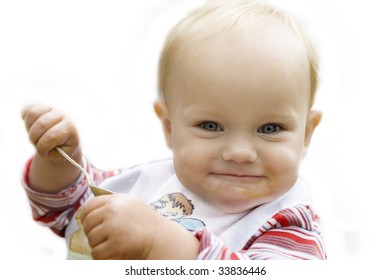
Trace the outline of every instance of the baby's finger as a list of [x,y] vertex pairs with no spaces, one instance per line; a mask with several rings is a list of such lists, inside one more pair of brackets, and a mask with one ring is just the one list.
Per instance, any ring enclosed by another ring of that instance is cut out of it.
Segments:
[[101,224],[99,224],[94,227],[87,233],[84,227],[84,231],[88,239],[88,242],[91,248],[94,248],[98,246],[102,243],[106,241],[108,237],[107,234],[107,230],[105,230],[103,225]]
[[104,211],[100,209],[97,209],[90,213],[84,218],[83,223],[84,231],[87,236],[96,228],[103,223],[104,219]]
[[95,246],[91,246],[92,249],[91,254],[93,259],[98,260],[105,260],[114,259],[111,255],[112,247],[110,251],[110,246],[109,246],[107,241],[103,241]]
[[99,197],[95,197],[87,202],[83,207],[83,210],[80,216],[81,223],[82,222],[83,222],[87,215],[94,210],[104,205],[107,198],[104,197],[106,196],[97,196]]
[[104,206],[106,202],[106,198],[103,198],[106,196],[100,196],[95,198],[94,198],[88,202],[86,204],[83,208],[83,209],[80,216],[80,221],[83,223],[84,229],[87,235],[93,228],[102,223],[103,220],[105,215],[105,211],[103,207]]
[[53,110],[51,110],[41,115],[30,125],[29,132],[29,137],[31,142],[35,145],[36,145],[38,141],[46,132],[59,123],[63,120],[63,115],[59,113],[60,112]]
[[[68,146],[77,147],[78,145],[78,137],[75,128],[67,121],[62,121],[45,131],[40,137],[38,133],[35,137],[38,138],[35,146],[37,151],[40,155],[44,157],[49,156],[52,150],[57,146],[68,145]],[[72,155],[74,151],[68,151],[64,149],[69,155]],[[55,155],[58,155],[57,151]]]
[[26,115],[30,110],[30,109],[40,104],[35,103],[31,103],[26,105],[22,108],[21,113],[22,120],[23,118],[24,120]]
[[25,122],[26,130],[29,131],[31,127],[39,117],[46,113],[51,111],[52,109],[51,107],[43,104],[31,104],[33,105],[28,105],[23,108],[22,113],[22,118]]

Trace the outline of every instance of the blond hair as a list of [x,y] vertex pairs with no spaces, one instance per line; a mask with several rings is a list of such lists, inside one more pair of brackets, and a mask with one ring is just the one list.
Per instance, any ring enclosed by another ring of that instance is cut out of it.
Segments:
[[180,51],[188,40],[192,40],[196,39],[205,41],[206,40],[228,32],[243,32],[247,26],[260,26],[264,20],[270,19],[274,19],[288,27],[304,45],[306,52],[310,70],[310,108],[313,104],[318,85],[318,71],[319,65],[317,51],[308,35],[300,24],[299,24],[285,12],[261,1],[242,0],[216,1],[212,1],[192,11],[169,32],[162,50],[160,57],[159,65],[158,82],[159,98],[164,100],[169,80],[176,60],[180,55]]

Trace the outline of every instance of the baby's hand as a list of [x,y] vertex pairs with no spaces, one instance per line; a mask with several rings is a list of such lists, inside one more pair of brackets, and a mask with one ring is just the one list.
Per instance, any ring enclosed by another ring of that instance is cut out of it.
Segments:
[[92,257],[95,259],[192,259],[197,257],[198,241],[194,236],[179,225],[161,216],[147,204],[141,200],[133,196],[127,195],[104,195],[95,198],[86,204],[81,215],[81,220],[90,245],[92,249]]
[[74,124],[63,114],[57,110],[45,105],[39,104],[35,104],[33,105],[29,105],[23,108],[22,113],[22,117],[25,123],[26,129],[28,132],[30,140],[35,147],[38,154],[42,157],[57,160],[64,160],[62,156],[55,151],[55,147],[59,146],[72,157],[77,152],[79,152],[79,138]]
[[85,205],[81,215],[81,220],[90,245],[92,249],[92,257],[95,259],[146,259],[149,252],[152,246],[153,240],[162,218],[150,207],[138,198],[128,195],[103,195],[95,198]]

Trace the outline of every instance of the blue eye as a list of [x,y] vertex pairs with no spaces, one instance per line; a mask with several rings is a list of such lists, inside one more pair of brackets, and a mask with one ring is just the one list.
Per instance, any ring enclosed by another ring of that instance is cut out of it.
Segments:
[[263,126],[259,129],[258,133],[259,131],[259,133],[268,134],[272,134],[277,132],[280,131],[281,127],[279,125],[275,124],[267,124]]
[[199,124],[199,127],[207,131],[214,132],[219,131],[223,131],[223,130],[218,123],[210,121],[205,121],[207,122],[201,122],[203,123]]

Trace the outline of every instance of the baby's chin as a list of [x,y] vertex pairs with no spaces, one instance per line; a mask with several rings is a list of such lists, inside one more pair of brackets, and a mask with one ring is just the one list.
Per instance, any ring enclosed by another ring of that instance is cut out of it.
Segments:
[[268,190],[260,192],[261,191],[251,192],[244,188],[236,187],[232,189],[225,189],[225,192],[221,192],[219,196],[212,196],[204,199],[216,207],[220,210],[228,214],[234,214],[247,212],[259,206],[274,200],[280,196],[274,192],[269,192]]
[[246,200],[244,199],[240,200],[236,198],[231,198],[233,199],[227,199],[215,201],[209,201],[209,202],[223,212],[227,214],[236,214],[248,212],[261,205],[271,201],[273,199],[271,198],[265,198],[254,200]]

